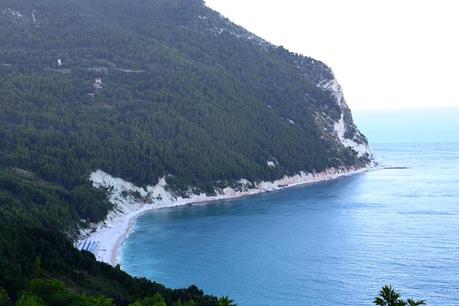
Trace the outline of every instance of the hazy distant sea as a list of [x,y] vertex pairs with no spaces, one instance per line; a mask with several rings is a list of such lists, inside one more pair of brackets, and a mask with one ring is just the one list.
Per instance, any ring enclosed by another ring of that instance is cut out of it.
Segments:
[[359,127],[369,139],[371,144],[380,143],[424,143],[447,142],[459,142],[459,107],[458,108],[426,109],[379,110],[355,111],[354,116],[355,121]]
[[145,215],[138,220],[135,233],[131,235],[123,249],[122,264],[124,270],[138,276],[144,276],[173,287],[184,287],[194,283],[210,294],[232,296],[240,306],[265,305],[370,305],[381,286],[387,283],[395,286],[403,295],[426,299],[429,305],[459,305],[459,143],[422,143],[400,144],[393,143],[373,145],[378,160],[382,165],[409,168],[378,170],[334,181],[236,200],[198,206],[167,209]]

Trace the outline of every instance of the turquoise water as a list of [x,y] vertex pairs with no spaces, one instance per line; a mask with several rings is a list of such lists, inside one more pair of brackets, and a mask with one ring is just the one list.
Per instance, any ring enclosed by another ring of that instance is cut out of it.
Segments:
[[370,305],[382,284],[393,284],[403,295],[426,299],[429,305],[459,305],[459,143],[425,144],[382,144],[373,146],[378,160],[382,165],[408,167],[408,169],[377,170],[347,178],[242,199],[156,211],[142,216],[136,224],[136,230],[127,241],[122,251],[122,268],[135,276],[144,276],[172,287],[184,287],[195,284],[209,293],[217,295],[230,295],[240,306],[259,305]]

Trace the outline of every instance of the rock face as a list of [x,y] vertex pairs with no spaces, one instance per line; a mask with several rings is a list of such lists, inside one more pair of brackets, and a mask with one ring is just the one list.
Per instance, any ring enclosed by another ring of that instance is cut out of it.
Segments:
[[335,99],[337,104],[340,108],[341,112],[340,117],[338,121],[334,121],[330,118],[324,118],[330,126],[333,122],[333,129],[338,139],[344,147],[352,149],[357,154],[359,158],[369,159],[370,163],[373,161],[373,154],[370,148],[366,137],[361,133],[353,122],[351,111],[347,104],[341,87],[334,76],[332,79],[325,79],[319,82],[317,86],[325,91],[330,92]]
[[318,173],[331,169],[355,169],[372,165],[373,157],[366,138],[356,127],[340,86],[330,68],[318,60],[290,52],[281,46],[276,46],[239,26],[209,8],[200,0],[63,0],[59,1],[5,0],[0,3],[0,70],[2,77],[0,91],[8,93],[2,98],[2,105],[9,113],[0,119],[2,135],[0,163],[38,173],[43,178],[72,188],[97,169],[141,186],[155,185],[159,178],[165,177],[169,186],[179,192],[193,189],[197,194],[236,184],[243,178],[252,182],[273,181],[303,173]]

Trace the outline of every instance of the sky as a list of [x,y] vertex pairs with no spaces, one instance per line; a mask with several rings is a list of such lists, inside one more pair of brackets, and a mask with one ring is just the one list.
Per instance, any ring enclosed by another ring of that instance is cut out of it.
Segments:
[[205,0],[207,5],[252,32],[276,45],[281,45],[290,50],[321,60],[331,67],[343,89],[347,102],[353,111],[371,111],[418,108],[459,108],[459,79],[457,73],[459,69],[459,0],[323,0]]

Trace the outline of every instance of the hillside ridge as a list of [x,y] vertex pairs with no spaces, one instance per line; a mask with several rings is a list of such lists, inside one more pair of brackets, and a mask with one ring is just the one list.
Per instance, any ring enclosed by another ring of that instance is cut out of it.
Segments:
[[[42,296],[33,289],[42,286],[58,295],[85,301],[90,305],[126,305],[161,294],[167,305],[218,305],[218,298],[206,295],[196,288],[170,290],[151,282],[132,278],[118,269],[98,262],[92,254],[75,250],[69,240],[77,239],[80,229],[91,231],[93,224],[104,224],[119,208],[115,202],[113,186],[93,183],[90,175],[99,172],[135,186],[121,194],[134,211],[146,199],[138,198],[150,186],[160,186],[166,195],[175,199],[212,198],[228,192],[251,192],[261,186],[278,188],[291,179],[305,180],[324,173],[334,175],[346,171],[364,169],[373,164],[373,157],[367,140],[354,123],[342,90],[331,69],[321,62],[274,45],[233,23],[198,0],[2,0],[0,4],[0,230],[6,238],[0,240],[0,286],[5,288],[12,301],[22,298],[38,298],[50,305],[67,305],[52,302],[55,296]],[[98,293],[108,297],[95,304],[94,297]]]

